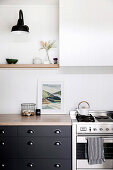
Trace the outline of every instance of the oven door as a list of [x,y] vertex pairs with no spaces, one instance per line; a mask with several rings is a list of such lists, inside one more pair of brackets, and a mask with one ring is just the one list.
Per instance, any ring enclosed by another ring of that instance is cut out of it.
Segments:
[[104,139],[104,150],[105,158],[105,162],[102,164],[89,165],[88,163],[88,159],[87,144],[87,137],[90,137],[88,136],[77,136],[76,151],[77,167],[77,168],[81,169],[85,168],[83,169],[87,169],[90,168],[88,169],[95,168],[92,170],[97,169],[113,169],[113,136],[95,136],[98,137],[103,137]]
[[[102,170],[99,168],[100,169],[95,168],[97,169],[95,169],[94,168],[90,170]],[[78,169],[81,170],[89,170],[87,169],[81,168],[83,169]],[[112,170],[110,169],[103,169],[106,170]]]

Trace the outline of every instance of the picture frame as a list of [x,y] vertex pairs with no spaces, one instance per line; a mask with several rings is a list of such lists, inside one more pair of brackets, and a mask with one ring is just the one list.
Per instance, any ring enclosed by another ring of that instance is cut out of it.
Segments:
[[51,79],[53,80],[49,80],[50,79],[46,80],[38,80],[38,93],[37,106],[40,110],[41,108],[41,113],[44,114],[65,114],[65,109],[64,105],[65,107],[64,92],[64,81],[58,81]]

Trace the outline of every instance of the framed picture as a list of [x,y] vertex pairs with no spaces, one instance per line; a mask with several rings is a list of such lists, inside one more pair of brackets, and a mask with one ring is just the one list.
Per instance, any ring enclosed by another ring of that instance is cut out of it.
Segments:
[[57,113],[61,114],[65,113],[64,104],[64,85],[63,81],[38,81],[38,97],[37,104],[38,108],[42,109],[41,110],[41,113],[45,113],[50,114],[54,113],[59,114]]

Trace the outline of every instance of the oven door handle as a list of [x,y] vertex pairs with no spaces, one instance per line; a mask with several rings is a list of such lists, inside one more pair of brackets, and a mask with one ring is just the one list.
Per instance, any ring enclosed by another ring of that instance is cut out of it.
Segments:
[[109,137],[104,137],[105,140],[113,140],[113,138]]
[[[109,137],[96,136],[95,137],[100,138],[102,138],[106,140],[108,139],[113,140],[113,138]],[[89,136],[85,138],[87,140],[88,137],[92,137],[92,138],[95,136]]]
[[104,139],[104,143],[107,143],[105,142],[109,143],[113,143],[113,137],[107,136],[86,136],[88,137],[84,136],[78,136],[77,139],[77,143],[87,143],[87,138],[90,137],[100,137]]
[[[104,143],[113,143],[113,138],[109,137],[100,137],[104,139]],[[87,141],[87,138],[86,139]]]
[[[106,137],[98,136],[96,137],[102,138],[106,140],[113,140],[113,138],[109,137]],[[85,138],[86,140],[88,139],[86,138]]]

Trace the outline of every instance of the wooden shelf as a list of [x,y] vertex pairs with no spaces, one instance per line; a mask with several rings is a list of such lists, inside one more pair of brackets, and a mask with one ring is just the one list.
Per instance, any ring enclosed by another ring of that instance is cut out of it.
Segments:
[[57,64],[0,64],[0,68],[59,68],[59,65]]

